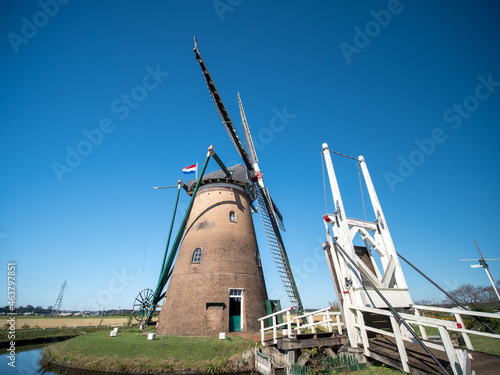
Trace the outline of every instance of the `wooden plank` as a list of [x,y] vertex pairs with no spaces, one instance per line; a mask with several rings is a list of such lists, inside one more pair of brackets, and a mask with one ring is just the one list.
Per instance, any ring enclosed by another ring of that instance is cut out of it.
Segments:
[[473,355],[474,358],[471,363],[472,370],[476,372],[476,375],[496,375],[499,373],[500,363],[500,357],[492,354],[484,353],[476,351],[469,351],[469,353]]
[[[388,365],[402,370],[402,366],[399,357],[396,343],[393,338],[383,338],[370,339],[370,357]],[[405,346],[408,359],[408,364],[413,375],[429,373],[440,373],[439,368],[420,345],[412,343],[405,342]],[[476,351],[468,351],[475,358],[471,361],[472,369],[478,375],[498,375],[500,366],[500,356]],[[439,350],[431,349],[431,351],[445,367],[449,366],[448,358],[445,352]]]
[[278,339],[277,348],[281,350],[291,350],[311,348],[318,347],[325,347],[340,346],[344,345],[347,340],[345,337],[335,337],[328,339],[318,339],[295,341],[289,341],[285,339],[279,340]]
[[[406,342],[405,345],[408,364],[412,373],[414,373],[413,369],[429,373],[441,373],[440,369],[434,361],[428,355],[420,345]],[[396,361],[400,362],[398,368],[402,369],[397,346],[393,338],[378,338],[370,340],[370,351],[377,354],[380,359],[376,359],[390,365]],[[448,359],[445,353],[440,351],[432,350],[432,352],[445,367],[448,365]],[[387,357],[387,362],[380,360]]]
[[[356,254],[372,273],[374,275],[376,275],[376,272],[370,256],[366,247],[362,246],[354,246],[354,249]],[[363,282],[363,286],[370,286],[370,285],[365,279]]]

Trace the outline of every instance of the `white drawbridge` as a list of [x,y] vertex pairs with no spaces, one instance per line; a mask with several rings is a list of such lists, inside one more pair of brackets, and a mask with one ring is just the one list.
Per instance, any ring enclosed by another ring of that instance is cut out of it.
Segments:
[[[459,375],[476,373],[477,375],[495,373],[500,365],[500,357],[475,351],[469,334],[499,339],[500,337],[483,319],[488,318],[500,319],[499,314],[470,311],[456,301],[461,308],[450,309],[437,307],[414,305],[399,260],[401,258],[452,299],[448,294],[396,251],[385,216],[378,198],[365,161],[363,157],[353,158],[358,164],[360,181],[363,176],[368,193],[375,220],[371,221],[354,218],[347,216],[330,153],[340,154],[329,149],[327,144],[323,144],[322,153],[325,162],[334,204],[334,212],[323,214],[327,240],[323,246],[341,311],[337,314],[329,308],[295,316],[292,308],[280,311],[259,319],[261,324],[261,340],[264,347],[276,345],[279,349],[291,351],[308,345],[329,346],[348,341],[351,352],[361,354],[413,374],[439,373]],[[475,319],[490,332],[466,329],[464,318]],[[436,342],[428,334],[430,329],[440,334]],[[442,314],[447,319],[438,319],[424,316]],[[320,326],[326,333],[321,336],[315,333]],[[465,348],[459,346],[456,340],[458,336]],[[414,332],[418,326],[419,336]],[[342,333],[345,328],[347,338]],[[309,334],[304,336],[305,328]]]

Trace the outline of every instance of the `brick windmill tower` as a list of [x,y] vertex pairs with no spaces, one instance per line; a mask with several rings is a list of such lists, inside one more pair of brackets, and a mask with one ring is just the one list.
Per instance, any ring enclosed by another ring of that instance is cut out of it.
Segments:
[[[260,327],[257,319],[267,314],[265,305],[267,295],[251,213],[251,199],[247,191],[251,184],[245,167],[240,164],[230,168],[231,178],[226,177],[222,170],[205,175],[196,194],[177,259],[169,282],[156,331],[159,334],[205,336],[220,332],[241,331],[257,331]],[[192,195],[196,180],[187,183],[188,194]]]

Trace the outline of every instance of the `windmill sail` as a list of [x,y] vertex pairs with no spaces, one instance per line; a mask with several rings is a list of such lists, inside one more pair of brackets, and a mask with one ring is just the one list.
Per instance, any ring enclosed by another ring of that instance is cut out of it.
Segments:
[[238,136],[227,111],[211,77],[199,53],[195,37],[195,45],[194,50],[196,58],[198,61],[201,68],[208,88],[214,104],[221,120],[228,134],[240,156],[241,156],[246,166],[249,171],[253,170],[252,164],[247,153],[244,148]]
[[258,160],[253,142],[251,136],[250,132],[246,118],[241,100],[239,93],[237,95],[239,104],[241,119],[242,117],[242,123],[244,131],[244,135],[247,148],[249,152],[251,160],[254,165],[258,164]]
[[248,126],[239,95],[238,96],[243,125],[244,129],[245,139],[250,155],[245,150],[224,105],[207,68],[204,63],[198,50],[196,39],[194,50],[196,58],[200,65],[212,99],[226,130],[238,152],[242,158],[251,176],[257,193],[257,198],[260,210],[259,211],[271,252],[275,261],[279,274],[291,303],[295,307],[302,311],[303,307],[286,252],[282,237],[280,231],[280,227],[284,229],[283,220],[282,216],[270,196],[264,185],[262,175],[258,166],[258,160]]
[[274,215],[270,206],[271,199],[266,188],[260,186],[257,190],[257,197],[260,209],[259,211],[261,219],[266,235],[267,240],[282,282],[292,305],[302,311],[303,307],[287,255],[275,215]]

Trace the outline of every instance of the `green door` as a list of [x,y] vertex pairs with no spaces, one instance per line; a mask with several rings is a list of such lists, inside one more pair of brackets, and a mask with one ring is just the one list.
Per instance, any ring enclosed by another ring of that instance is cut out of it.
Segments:
[[229,331],[232,332],[237,332],[241,331],[241,315],[232,315],[230,316],[229,327]]
[[[277,312],[282,310],[280,302],[280,300],[266,300],[266,309],[267,315]],[[283,316],[278,314],[277,319],[277,323],[279,324],[283,323]],[[272,318],[268,318],[268,326],[272,326],[273,324],[273,318],[271,317]]]
[[229,303],[229,332],[237,332],[241,331],[241,313],[242,307],[241,309],[242,297],[242,290],[237,290],[234,289],[230,290]]

